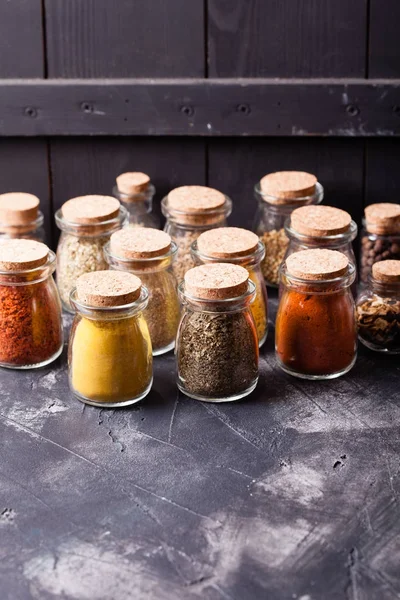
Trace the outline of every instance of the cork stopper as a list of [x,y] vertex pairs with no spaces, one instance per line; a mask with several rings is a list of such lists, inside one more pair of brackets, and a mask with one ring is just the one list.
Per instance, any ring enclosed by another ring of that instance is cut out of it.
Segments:
[[400,260],[385,260],[373,264],[372,269],[372,277],[377,281],[385,283],[400,283]]
[[5,271],[12,271],[14,272],[34,269],[43,265],[48,261],[49,248],[43,243],[25,239],[7,239],[0,241],[0,270]]
[[122,258],[133,259],[144,259],[163,256],[171,249],[171,239],[169,235],[162,231],[151,228],[138,227],[136,228],[126,228],[113,233],[110,239],[110,247],[111,253]]
[[31,223],[37,219],[39,206],[39,198],[32,194],[19,192],[0,194],[0,223],[11,226],[25,225]]
[[76,283],[77,295],[78,300],[84,305],[92,307],[114,307],[121,306],[132,303],[139,298],[141,289],[141,280],[136,276],[130,273],[119,271],[97,271],[84,274],[79,277]]
[[184,277],[186,292],[193,297],[208,300],[220,300],[236,298],[244,294],[248,288],[248,281],[249,275],[246,269],[238,265],[223,263],[215,263],[195,267],[187,271]]
[[214,258],[237,258],[247,256],[255,251],[258,247],[259,239],[257,235],[245,229],[233,227],[222,227],[207,231],[201,234],[197,241],[197,247],[200,253],[206,256]]
[[116,178],[116,182],[118,191],[129,196],[131,196],[142,193],[148,189],[150,182],[150,178],[147,174],[140,172],[127,172],[123,173]]
[[174,189],[168,194],[166,206],[168,214],[174,218],[177,223],[184,225],[209,225],[217,223],[221,220],[221,215],[225,207],[226,202],[226,198],[224,194],[215,189],[203,186],[183,186]]
[[301,279],[310,280],[327,280],[341,276],[345,274],[348,268],[349,262],[348,258],[340,252],[326,249],[312,249],[297,252],[289,256],[286,260],[286,266],[288,274]]
[[291,225],[292,229],[301,234],[315,237],[334,236],[348,231],[351,223],[351,218],[350,214],[343,210],[329,206],[307,205],[296,209],[291,213]]
[[64,218],[71,223],[82,224],[96,224],[113,219],[118,216],[120,208],[120,202],[115,198],[110,196],[94,195],[88,195],[84,196],[78,197],[69,200],[63,204],[61,211]]
[[366,227],[367,231],[378,235],[393,234],[400,234],[400,204],[392,203],[378,203],[376,204],[371,204],[365,208],[365,213]]
[[270,196],[267,201],[271,203],[282,204],[289,203],[294,199],[307,197],[315,193],[317,181],[316,175],[301,171],[281,171],[279,172],[271,173],[263,177],[260,181],[260,188],[262,193]]

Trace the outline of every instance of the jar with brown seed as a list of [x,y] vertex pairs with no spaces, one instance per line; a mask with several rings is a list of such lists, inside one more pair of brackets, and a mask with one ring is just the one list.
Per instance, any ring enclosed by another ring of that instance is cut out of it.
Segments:
[[265,257],[262,263],[262,271],[267,285],[275,287],[279,284],[279,268],[284,258],[289,242],[285,232],[284,225],[285,221],[296,208],[312,204],[318,204],[322,202],[324,193],[322,185],[318,182],[316,177],[312,174],[300,171],[281,171],[266,175],[255,185],[255,195],[258,202],[258,210],[254,230],[265,245],[266,251]]
[[363,283],[367,283],[374,263],[386,260],[400,260],[400,204],[390,203],[379,203],[370,205],[365,208],[365,217],[363,221],[363,227],[361,235],[360,278]]
[[158,229],[160,226],[160,218],[153,213],[153,198],[156,191],[155,186],[151,183],[150,178],[147,174],[140,172],[127,172],[120,175],[116,178],[116,184],[113,190],[113,196],[117,198],[128,213],[128,226],[135,227],[148,227]]
[[149,297],[148,303],[143,313],[149,329],[154,356],[163,354],[174,348],[176,335],[180,318],[180,304],[178,296],[176,280],[172,270],[172,265],[177,252],[177,247],[168,234],[162,231],[143,227],[135,229],[127,227],[112,234],[109,242],[104,249],[106,259],[112,270],[126,271],[138,276],[147,289]]
[[39,210],[40,200],[34,195],[29,193],[15,192],[5,193],[0,195],[0,239],[28,239],[40,242],[45,242],[45,234],[43,225],[44,221],[43,213]]
[[213,229],[203,233],[199,237],[192,245],[192,254],[197,264],[211,264],[217,262],[227,262],[245,267],[248,272],[250,280],[255,284],[256,290],[255,298],[250,307],[256,325],[260,348],[266,340],[268,329],[268,311],[267,292],[260,266],[265,254],[265,247],[256,234],[241,228],[226,227]]
[[191,253],[191,246],[201,233],[213,228],[226,226],[226,221],[232,210],[232,202],[227,196],[215,189],[203,186],[183,186],[174,189],[163,199],[161,205],[163,214],[166,218],[166,224],[163,230],[168,233],[178,246],[177,256],[173,268],[178,283],[183,280],[186,271],[193,267],[194,263]]

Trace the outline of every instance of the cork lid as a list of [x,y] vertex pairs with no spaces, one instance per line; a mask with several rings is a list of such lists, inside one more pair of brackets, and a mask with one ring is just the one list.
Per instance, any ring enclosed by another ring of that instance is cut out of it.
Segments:
[[294,210],[291,215],[291,225],[292,229],[301,234],[316,237],[320,237],[337,235],[348,231],[351,223],[351,218],[350,214],[343,210],[334,207],[328,206],[308,205]]
[[197,241],[197,247],[200,253],[213,258],[235,258],[249,255],[257,249],[259,240],[257,235],[245,229],[233,227],[221,227],[204,232],[199,237]]
[[385,260],[373,264],[372,269],[372,275],[375,280],[380,282],[387,283],[396,283],[400,282],[400,260]]
[[371,204],[365,208],[365,215],[367,231],[377,234],[400,233],[400,204],[392,203],[378,203],[376,204]]
[[140,172],[127,172],[123,173],[116,178],[116,182],[119,193],[120,192],[127,195],[134,195],[139,194],[145,191],[149,186],[150,182],[150,178],[147,174]]
[[248,281],[249,275],[247,270],[240,266],[227,263],[215,263],[195,267],[187,271],[184,277],[186,293],[194,297],[209,300],[221,300],[234,298],[242,295],[248,290]]
[[118,216],[120,208],[120,202],[115,198],[110,196],[96,195],[88,195],[84,196],[78,197],[69,200],[63,204],[61,211],[64,218],[71,223],[84,224],[95,224],[110,220]]
[[[290,203],[291,200],[306,197],[314,194],[316,188],[317,180],[316,175],[301,171],[281,171],[268,174],[260,180],[260,186],[261,192],[270,196],[276,198],[276,203]],[[273,202],[270,197],[267,201]]]
[[18,192],[11,192],[0,195],[0,223],[13,226],[24,225],[36,220],[38,216],[39,200],[34,194]]
[[326,280],[338,277],[346,273],[349,263],[348,258],[340,252],[326,249],[311,249],[297,252],[289,256],[286,260],[286,266],[288,274],[301,279],[310,280]]
[[120,257],[130,259],[150,258],[163,256],[171,249],[171,238],[167,233],[151,228],[137,227],[135,228],[126,228],[113,233],[110,239],[110,249],[112,253]]
[[141,289],[141,280],[136,276],[128,272],[116,271],[97,271],[84,274],[79,277],[76,282],[77,294],[77,299],[85,305],[95,307],[112,307],[121,306],[132,303],[139,298]]
[[0,270],[5,271],[21,271],[34,269],[43,265],[48,261],[49,248],[43,243],[25,239],[7,239],[0,241]]
[[215,189],[203,186],[184,186],[173,189],[168,195],[168,205],[170,209],[179,211],[196,213],[206,211],[214,210],[223,206],[225,202],[225,198],[224,194]]

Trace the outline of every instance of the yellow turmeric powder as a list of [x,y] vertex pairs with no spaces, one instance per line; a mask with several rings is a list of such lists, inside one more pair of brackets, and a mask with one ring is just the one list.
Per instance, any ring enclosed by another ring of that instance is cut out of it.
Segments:
[[126,318],[114,320],[92,320],[84,317],[78,318],[72,332],[72,343],[70,347],[70,376],[72,388],[77,394],[89,401],[111,403],[123,403],[143,395],[148,391],[152,381],[152,352],[149,332],[144,317],[140,314]]

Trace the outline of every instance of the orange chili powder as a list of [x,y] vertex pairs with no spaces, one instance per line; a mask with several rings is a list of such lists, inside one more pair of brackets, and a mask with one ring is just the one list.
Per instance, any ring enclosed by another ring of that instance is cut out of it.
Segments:
[[347,368],[355,358],[357,338],[354,305],[350,293],[346,290],[330,293],[314,295],[286,289],[281,296],[276,323],[276,352],[281,362],[290,369],[306,375],[326,375],[336,373]]

